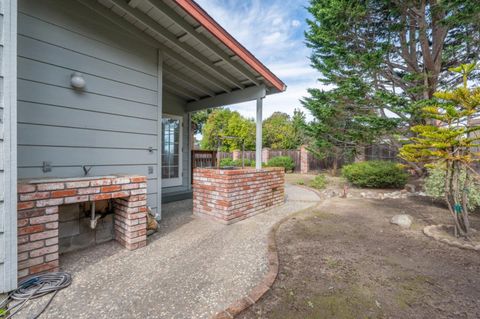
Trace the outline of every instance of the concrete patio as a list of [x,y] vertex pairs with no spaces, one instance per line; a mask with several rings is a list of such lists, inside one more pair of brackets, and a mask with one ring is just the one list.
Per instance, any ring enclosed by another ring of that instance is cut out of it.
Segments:
[[[284,205],[235,224],[227,226],[192,216],[192,201],[188,200],[166,204],[163,208],[163,219],[158,233],[150,237],[147,247],[133,252],[125,250],[117,243],[113,241],[82,251],[61,256],[61,270],[69,272],[73,275],[73,285],[59,293],[41,318],[208,318],[248,293],[263,277],[267,271],[266,248],[266,236],[271,226],[284,217],[315,205],[320,200],[314,192],[292,185],[286,185],[287,200]],[[19,318],[29,318],[41,308],[48,299],[44,298],[34,302],[20,313]]]

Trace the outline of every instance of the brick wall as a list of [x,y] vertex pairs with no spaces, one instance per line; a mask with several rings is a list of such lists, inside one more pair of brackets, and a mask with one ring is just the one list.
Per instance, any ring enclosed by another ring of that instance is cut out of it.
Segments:
[[57,180],[53,182],[43,181],[39,183],[33,182],[18,184],[18,202],[17,206],[18,216],[18,277],[21,278],[38,273],[58,270],[59,264],[59,205],[114,199],[115,223],[115,239],[128,249],[133,250],[146,245],[146,176],[123,176],[121,177],[74,181],[69,179],[65,181]]
[[223,170],[211,169],[195,169],[193,177],[193,208],[194,214],[214,219],[223,223],[228,224],[241,220],[270,208],[280,205],[284,203],[284,168],[269,168],[260,170],[250,169]]

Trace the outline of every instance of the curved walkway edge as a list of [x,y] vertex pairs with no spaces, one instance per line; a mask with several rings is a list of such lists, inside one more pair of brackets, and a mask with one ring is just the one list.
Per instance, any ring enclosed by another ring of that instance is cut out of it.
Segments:
[[[267,249],[268,271],[262,280],[252,289],[248,295],[239,299],[233,303],[227,308],[213,316],[212,319],[230,319],[234,318],[242,312],[250,307],[259,301],[265,293],[267,293],[275,281],[279,270],[279,263],[278,252],[276,242],[276,235],[277,231],[284,222],[290,219],[295,215],[300,214],[305,211],[317,207],[319,203],[311,206],[294,212],[283,218],[272,226],[269,231],[267,237]],[[305,186],[295,185],[297,186],[311,191],[317,195],[320,201],[320,194],[315,190]]]

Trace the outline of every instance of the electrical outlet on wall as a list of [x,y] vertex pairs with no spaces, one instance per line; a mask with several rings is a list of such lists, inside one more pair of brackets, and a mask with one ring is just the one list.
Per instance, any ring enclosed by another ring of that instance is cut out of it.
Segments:
[[42,171],[45,173],[50,172],[52,171],[51,162],[49,161],[43,161],[42,166]]

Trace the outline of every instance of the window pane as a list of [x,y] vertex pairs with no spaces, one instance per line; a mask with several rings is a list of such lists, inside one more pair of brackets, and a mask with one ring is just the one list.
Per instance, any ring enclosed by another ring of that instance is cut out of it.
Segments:
[[162,118],[162,154],[161,158],[162,170],[162,178],[178,178],[179,176],[180,149],[180,128],[181,130],[180,120],[169,118]]

